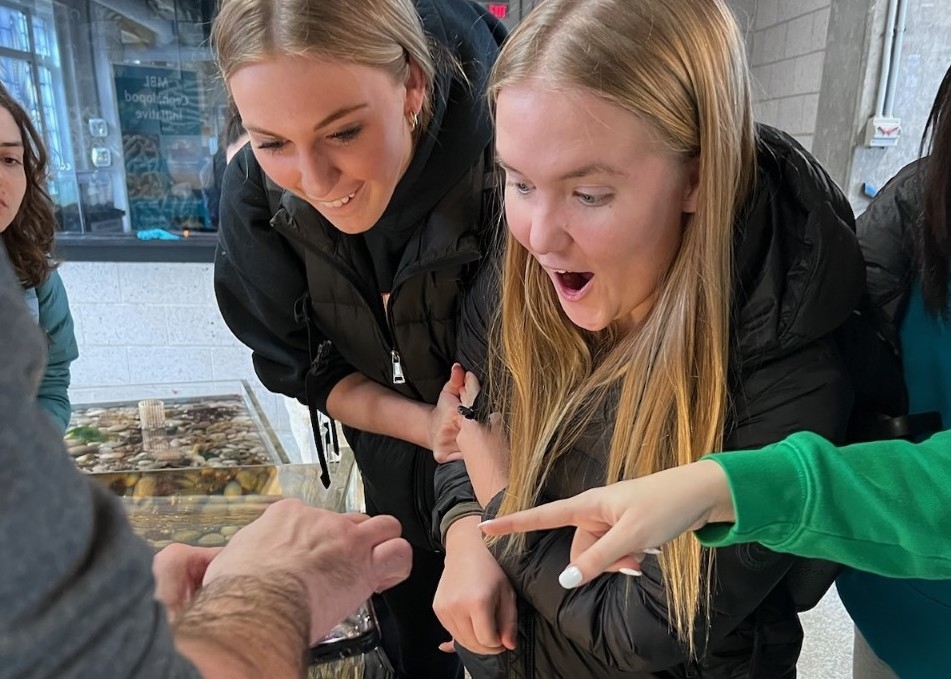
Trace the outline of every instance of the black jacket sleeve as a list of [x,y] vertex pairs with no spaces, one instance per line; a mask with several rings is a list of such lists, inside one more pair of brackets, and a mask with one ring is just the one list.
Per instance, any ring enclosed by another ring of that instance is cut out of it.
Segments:
[[[642,577],[608,574],[577,590],[563,590],[558,583],[558,574],[568,563],[573,529],[535,533],[528,549],[517,559],[502,558],[503,541],[496,545],[495,552],[520,595],[561,634],[582,649],[625,671],[656,672],[688,661],[687,652],[669,630],[666,600],[660,571],[655,559],[644,560]],[[851,388],[832,340],[821,339],[795,352],[755,368],[744,381],[735,405],[736,423],[727,443],[730,448],[761,446],[776,441],[795,431],[810,430],[836,441],[843,434],[851,406]],[[741,545],[716,551],[716,583],[712,598],[712,612],[708,651],[703,663],[717,665],[717,643],[741,625],[782,582],[796,557],[775,554],[757,545]]]
[[[311,364],[311,350],[323,339],[316,328],[308,326],[295,312],[295,307],[307,294],[307,281],[304,262],[292,245],[270,225],[275,207],[269,199],[265,176],[257,163],[249,146],[245,146],[228,165],[224,176],[218,246],[215,261],[214,284],[219,308],[226,323],[239,340],[252,349],[255,372],[267,389],[305,402],[305,376]],[[333,375],[334,383],[354,370],[346,365],[323,369],[322,375]],[[325,402],[314,406],[325,409]]]
[[915,259],[915,238],[917,223],[921,220],[923,181],[923,159],[904,167],[880,192],[866,210],[856,221],[856,229],[859,242],[866,264],[868,293],[875,306],[884,309],[890,320],[894,322],[900,320],[906,295],[916,274]]
[[[488,348],[487,337],[491,321],[491,309],[495,308],[498,297],[497,285],[499,278],[497,257],[489,256],[481,265],[461,304],[457,327],[457,361],[467,370],[475,373],[481,384],[485,386]],[[482,512],[467,474],[464,462],[457,461],[438,465],[435,472],[435,494],[436,500],[433,519],[434,529],[441,543],[449,526],[456,518]],[[488,410],[485,397],[476,401],[480,411]],[[485,417],[488,412],[480,412]]]

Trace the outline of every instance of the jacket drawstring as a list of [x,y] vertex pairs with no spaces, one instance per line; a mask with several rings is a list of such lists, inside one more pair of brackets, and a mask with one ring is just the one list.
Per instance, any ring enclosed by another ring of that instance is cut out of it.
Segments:
[[[321,471],[320,480],[325,488],[329,488],[331,482],[328,461],[327,438],[324,434],[320,417],[320,413],[314,405],[317,400],[318,383],[317,378],[331,348],[331,343],[328,339],[318,343],[313,331],[310,315],[310,296],[306,293],[295,302],[294,314],[296,322],[304,324],[308,338],[308,348],[311,364],[305,376],[305,395]],[[331,453],[334,457],[339,456],[339,446],[335,420],[327,415],[326,420],[330,431]]]

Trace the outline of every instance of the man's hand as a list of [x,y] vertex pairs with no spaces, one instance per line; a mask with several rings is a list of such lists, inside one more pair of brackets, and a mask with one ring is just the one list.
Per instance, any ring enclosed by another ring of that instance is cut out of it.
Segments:
[[173,625],[182,610],[190,604],[200,589],[209,563],[215,558],[222,548],[206,548],[190,546],[182,544],[172,544],[155,555],[152,565],[152,570],[156,583],[155,599],[165,605],[169,621]]
[[[271,505],[261,517],[238,532],[209,564],[196,553],[178,549],[166,555],[157,567],[169,598],[175,600],[179,591],[195,591],[195,574],[205,566],[201,592],[180,615],[175,628],[175,645],[210,679],[266,676],[281,679],[303,676],[307,645],[313,645],[371,595],[405,580],[411,568],[411,547],[400,536],[400,525],[394,517],[341,514],[313,508],[297,500],[286,499]],[[167,569],[178,575],[169,578]]]
[[205,586],[219,578],[248,576],[266,580],[275,572],[293,575],[305,588],[311,616],[310,639],[313,644],[354,610],[373,593],[389,588],[408,577],[412,560],[410,545],[400,537],[401,527],[395,518],[387,516],[368,517],[360,514],[340,514],[310,507],[297,500],[287,499],[271,505],[260,518],[235,534],[230,542],[208,566],[203,581]]
[[[479,517],[465,517],[452,524],[447,533],[445,568],[434,599],[434,609],[440,621],[453,637],[454,642],[474,653],[489,655],[514,650],[517,637],[517,610],[515,593],[506,575],[486,547],[478,530]],[[441,651],[453,651],[453,641],[448,641],[440,646]]]

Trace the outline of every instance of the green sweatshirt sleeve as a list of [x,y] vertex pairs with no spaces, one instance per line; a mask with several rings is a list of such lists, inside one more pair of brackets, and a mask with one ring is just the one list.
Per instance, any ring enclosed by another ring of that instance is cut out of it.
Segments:
[[724,468],[730,487],[737,517],[736,524],[712,524],[696,532],[704,546],[717,547],[756,541],[775,551],[834,561],[865,571],[891,577],[938,579],[951,578],[951,445],[951,432],[940,433],[919,445],[897,440],[859,444],[838,448],[818,435],[803,431],[761,450],[729,452],[706,456]]
[[70,365],[78,356],[78,349],[66,291],[59,273],[54,269],[46,281],[36,288],[39,302],[39,323],[47,335],[49,346],[46,370],[41,383],[37,397],[40,404],[50,415],[61,431],[65,432],[70,418],[71,408],[68,392],[70,381]]

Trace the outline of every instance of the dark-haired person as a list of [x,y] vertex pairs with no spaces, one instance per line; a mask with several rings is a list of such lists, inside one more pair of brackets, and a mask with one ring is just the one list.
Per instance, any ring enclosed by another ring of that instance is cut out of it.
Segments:
[[[867,263],[868,290],[878,304],[889,311],[899,329],[904,372],[911,414],[938,411],[946,427],[951,421],[951,326],[949,322],[949,265],[951,225],[951,67],[941,82],[929,116],[922,142],[922,157],[901,170],[883,189],[857,221],[857,234]],[[951,657],[945,647],[951,635],[951,581],[925,581],[892,579],[851,569],[839,577],[836,584],[844,604],[856,624],[855,677],[874,679],[892,677],[951,677]],[[880,659],[895,672],[881,667]],[[909,501],[925,501],[924,496]]]
[[14,267],[15,273],[24,289],[27,305],[47,337],[49,347],[46,370],[38,394],[39,402],[63,434],[68,424],[71,410],[68,392],[70,380],[70,365],[78,356],[73,322],[64,285],[50,256],[56,225],[52,202],[46,189],[47,154],[42,140],[25,110],[10,95],[0,84],[0,233]]
[[218,228],[220,217],[220,206],[225,169],[232,158],[248,141],[248,136],[242,124],[240,116],[233,105],[229,108],[227,120],[218,137],[218,142],[216,151],[201,170],[202,191],[211,227]]

